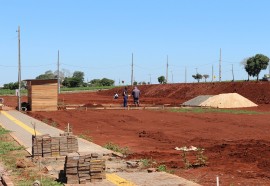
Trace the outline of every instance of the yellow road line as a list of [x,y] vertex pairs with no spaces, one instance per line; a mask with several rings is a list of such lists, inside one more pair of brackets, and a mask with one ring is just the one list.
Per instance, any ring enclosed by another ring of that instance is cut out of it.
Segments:
[[[5,111],[1,111],[2,114],[15,123],[27,131],[33,135],[35,135],[35,133],[34,129],[33,129],[25,124],[19,120],[15,118],[6,112]],[[36,130],[36,135],[41,135],[41,133],[37,131]]]
[[136,186],[135,184],[115,174],[106,174],[106,179],[112,183],[118,186]]

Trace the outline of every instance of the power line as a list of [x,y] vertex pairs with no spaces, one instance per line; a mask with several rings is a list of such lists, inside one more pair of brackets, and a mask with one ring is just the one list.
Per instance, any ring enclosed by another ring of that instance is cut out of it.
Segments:
[[[56,65],[53,63],[49,63],[51,64],[36,65],[29,66],[25,65],[26,66],[22,66],[20,67],[29,68],[33,68],[45,66]],[[0,65],[0,67],[9,68],[16,68],[19,66],[17,65],[11,65],[13,66],[7,65]]]
[[163,69],[165,67],[161,66],[163,67],[159,66],[161,67],[152,68],[148,68],[142,67],[138,65],[134,64],[134,66],[140,68],[144,70],[149,70],[147,71],[158,69]]
[[96,67],[84,66],[74,65],[63,63],[61,63],[62,65],[74,67],[81,68],[85,68],[90,69],[88,68],[97,69],[101,69],[99,70],[106,69],[118,68],[123,67],[127,67],[130,65],[123,65],[115,66],[111,66],[101,67],[103,68]]

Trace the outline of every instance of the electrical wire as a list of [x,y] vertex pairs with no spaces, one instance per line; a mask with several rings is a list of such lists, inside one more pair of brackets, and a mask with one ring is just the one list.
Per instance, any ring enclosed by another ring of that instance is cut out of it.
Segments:
[[95,69],[101,70],[104,69],[109,69],[116,68],[127,67],[130,65],[123,65],[113,66],[99,67],[94,67],[86,66],[72,65],[64,63],[61,63],[62,65],[74,67],[80,68]]

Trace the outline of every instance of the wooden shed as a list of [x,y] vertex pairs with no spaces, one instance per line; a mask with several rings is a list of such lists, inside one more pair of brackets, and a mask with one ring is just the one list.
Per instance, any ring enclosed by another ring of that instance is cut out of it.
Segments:
[[35,80],[24,80],[27,82],[28,96],[28,103],[30,106],[31,111],[54,111],[58,109],[58,80],[56,79],[39,80],[33,79]]

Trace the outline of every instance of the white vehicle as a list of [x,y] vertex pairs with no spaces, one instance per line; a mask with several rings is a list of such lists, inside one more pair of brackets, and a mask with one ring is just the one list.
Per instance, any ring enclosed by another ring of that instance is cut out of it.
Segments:
[[262,81],[270,81],[270,74],[265,74],[262,79]]

